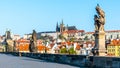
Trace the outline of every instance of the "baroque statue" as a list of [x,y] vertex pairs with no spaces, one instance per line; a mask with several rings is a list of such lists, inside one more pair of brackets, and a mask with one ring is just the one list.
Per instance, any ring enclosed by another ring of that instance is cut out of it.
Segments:
[[37,52],[37,35],[35,30],[33,30],[32,36],[30,40],[30,43],[29,48],[30,52]]
[[93,55],[96,56],[104,56],[106,52],[105,43],[105,32],[104,28],[105,22],[105,13],[100,7],[98,3],[96,7],[97,8],[95,8],[97,13],[98,14],[94,15],[94,21],[95,29],[95,33],[93,34],[95,38],[95,45],[93,49],[92,50]]
[[5,36],[6,36],[4,41],[5,41],[6,48],[6,52],[13,52],[13,45],[14,43],[12,39],[10,30],[8,30],[7,32],[6,30]]
[[98,3],[96,7],[97,8],[95,8],[97,12],[97,15],[94,15],[94,19],[95,31],[104,31],[105,18],[105,13],[100,7]]

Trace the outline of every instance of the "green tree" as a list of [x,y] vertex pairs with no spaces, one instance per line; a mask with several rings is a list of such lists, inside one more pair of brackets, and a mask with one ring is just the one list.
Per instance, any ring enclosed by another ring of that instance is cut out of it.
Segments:
[[70,42],[73,42],[77,39],[74,38],[70,38]]
[[68,51],[69,54],[76,54],[76,51],[74,51],[74,47],[71,47]]
[[61,33],[59,36],[59,39],[64,39],[64,37]]
[[65,40],[67,40],[61,33],[58,37],[59,37],[59,39],[67,41]]
[[89,36],[85,36],[84,40],[89,40],[88,37]]
[[67,50],[67,48],[61,48],[60,51],[60,53],[68,53]]

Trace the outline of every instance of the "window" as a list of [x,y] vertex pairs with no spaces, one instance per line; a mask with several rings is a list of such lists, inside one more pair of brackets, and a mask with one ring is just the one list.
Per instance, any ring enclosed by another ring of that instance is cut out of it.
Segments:
[[111,40],[113,38],[112,34],[111,36]]
[[117,34],[117,39],[119,39],[119,34]]
[[81,36],[81,33],[79,31],[78,36]]
[[81,35],[82,36],[85,34],[82,32]]

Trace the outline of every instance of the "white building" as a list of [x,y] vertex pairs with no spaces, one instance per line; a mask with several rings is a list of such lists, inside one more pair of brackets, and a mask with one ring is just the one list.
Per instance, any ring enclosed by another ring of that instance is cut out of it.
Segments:
[[53,32],[55,31],[51,32],[53,31],[49,32],[41,32],[41,36],[47,36],[45,35],[50,36],[54,37],[52,38],[55,39],[61,34],[58,32]]
[[94,40],[95,39],[93,35],[95,33],[93,32],[86,32],[84,36],[84,38],[87,38],[89,40]]
[[[110,31],[106,31],[105,30],[106,34],[105,36],[106,40],[113,39],[120,39],[120,30],[108,30]],[[93,32],[86,32],[84,36],[84,39],[86,37],[90,40],[94,40],[95,39],[93,35],[95,33]]]
[[109,31],[106,31],[106,40],[113,39],[120,39],[120,30],[113,30]]
[[30,39],[32,36],[32,34],[25,34],[23,37],[23,39]]
[[12,39],[15,40],[19,40],[21,38],[20,35],[13,35]]

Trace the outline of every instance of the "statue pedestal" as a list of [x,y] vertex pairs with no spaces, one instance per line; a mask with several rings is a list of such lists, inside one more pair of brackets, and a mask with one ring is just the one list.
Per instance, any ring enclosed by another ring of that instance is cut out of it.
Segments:
[[103,31],[95,31],[95,35],[94,33],[95,39],[95,47],[93,48],[97,49],[98,55],[101,56],[105,56],[106,54],[105,41],[105,32]]

